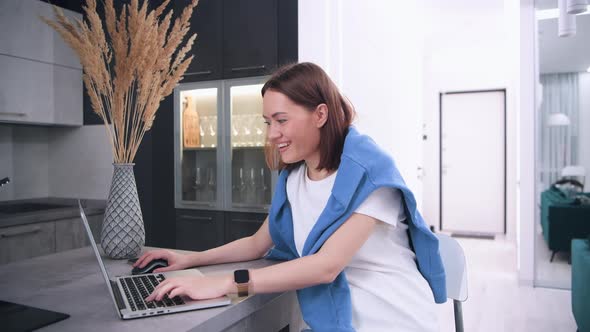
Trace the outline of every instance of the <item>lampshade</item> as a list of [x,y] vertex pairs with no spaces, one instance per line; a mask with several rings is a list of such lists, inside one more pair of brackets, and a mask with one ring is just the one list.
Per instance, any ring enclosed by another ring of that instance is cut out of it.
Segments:
[[567,13],[573,15],[582,13],[586,11],[587,9],[587,0],[567,0],[566,3]]
[[568,14],[567,9],[567,0],[558,0],[559,9],[558,28],[558,33],[559,37],[567,37],[572,36],[576,34],[576,16],[574,15]]
[[570,124],[570,120],[568,116],[566,114],[562,113],[552,113],[548,118],[547,122],[548,126],[569,126]]

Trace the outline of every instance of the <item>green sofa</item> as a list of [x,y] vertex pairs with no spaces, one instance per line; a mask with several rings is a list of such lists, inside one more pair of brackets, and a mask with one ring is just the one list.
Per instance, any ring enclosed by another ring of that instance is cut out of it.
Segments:
[[572,310],[579,332],[590,332],[590,247],[589,240],[585,239],[575,239],[571,241],[572,273],[572,287],[571,291],[572,303]]
[[[587,238],[590,233],[590,205],[583,205],[577,204],[575,200],[567,197],[558,189],[553,187],[541,193],[541,222],[544,238],[549,248],[553,253],[550,260],[552,261],[556,252],[561,251],[569,251],[572,238]],[[590,193],[585,193],[586,197]]]

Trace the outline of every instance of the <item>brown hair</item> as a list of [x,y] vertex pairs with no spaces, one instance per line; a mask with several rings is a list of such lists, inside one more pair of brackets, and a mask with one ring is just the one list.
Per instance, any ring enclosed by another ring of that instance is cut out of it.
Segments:
[[[283,66],[278,69],[263,86],[261,92],[263,97],[267,90],[272,90],[283,94],[296,104],[305,108],[310,111],[314,111],[319,104],[326,104],[328,111],[328,117],[326,123],[320,129],[320,159],[317,170],[325,169],[329,171],[338,169],[346,135],[355,115],[354,109],[351,103],[342,96],[337,87],[321,67],[313,63],[303,62]],[[277,148],[267,140],[265,150],[266,161],[269,167],[274,170],[294,167],[296,165],[286,165],[280,160]]]

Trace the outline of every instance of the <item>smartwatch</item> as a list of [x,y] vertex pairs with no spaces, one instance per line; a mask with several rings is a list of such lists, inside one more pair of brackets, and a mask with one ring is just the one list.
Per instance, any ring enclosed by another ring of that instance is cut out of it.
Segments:
[[238,295],[239,297],[248,296],[249,292],[248,291],[250,278],[249,275],[249,270],[245,269],[240,269],[242,270],[235,270],[234,273],[234,282],[236,283],[238,290]]

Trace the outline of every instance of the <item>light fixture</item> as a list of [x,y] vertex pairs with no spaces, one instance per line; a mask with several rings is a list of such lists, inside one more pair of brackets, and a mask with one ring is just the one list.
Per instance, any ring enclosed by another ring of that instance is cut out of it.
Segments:
[[566,3],[567,13],[573,15],[582,13],[586,11],[587,9],[587,5],[588,5],[586,0],[567,0]]
[[548,118],[547,122],[548,126],[569,126],[570,124],[570,120],[568,116],[566,114],[562,113],[552,113]]
[[589,72],[590,72],[590,66],[589,66],[586,71]]
[[575,15],[568,14],[567,9],[567,0],[558,0],[559,13],[558,26],[558,33],[559,37],[567,37],[572,36],[576,34],[576,19]]
[[[553,8],[549,9],[539,9],[535,11],[535,16],[537,21],[544,20],[555,19],[559,17],[559,9],[557,8]],[[577,16],[584,15],[589,15],[590,13],[590,5],[586,7],[586,11],[583,12],[579,14],[577,14]]]

